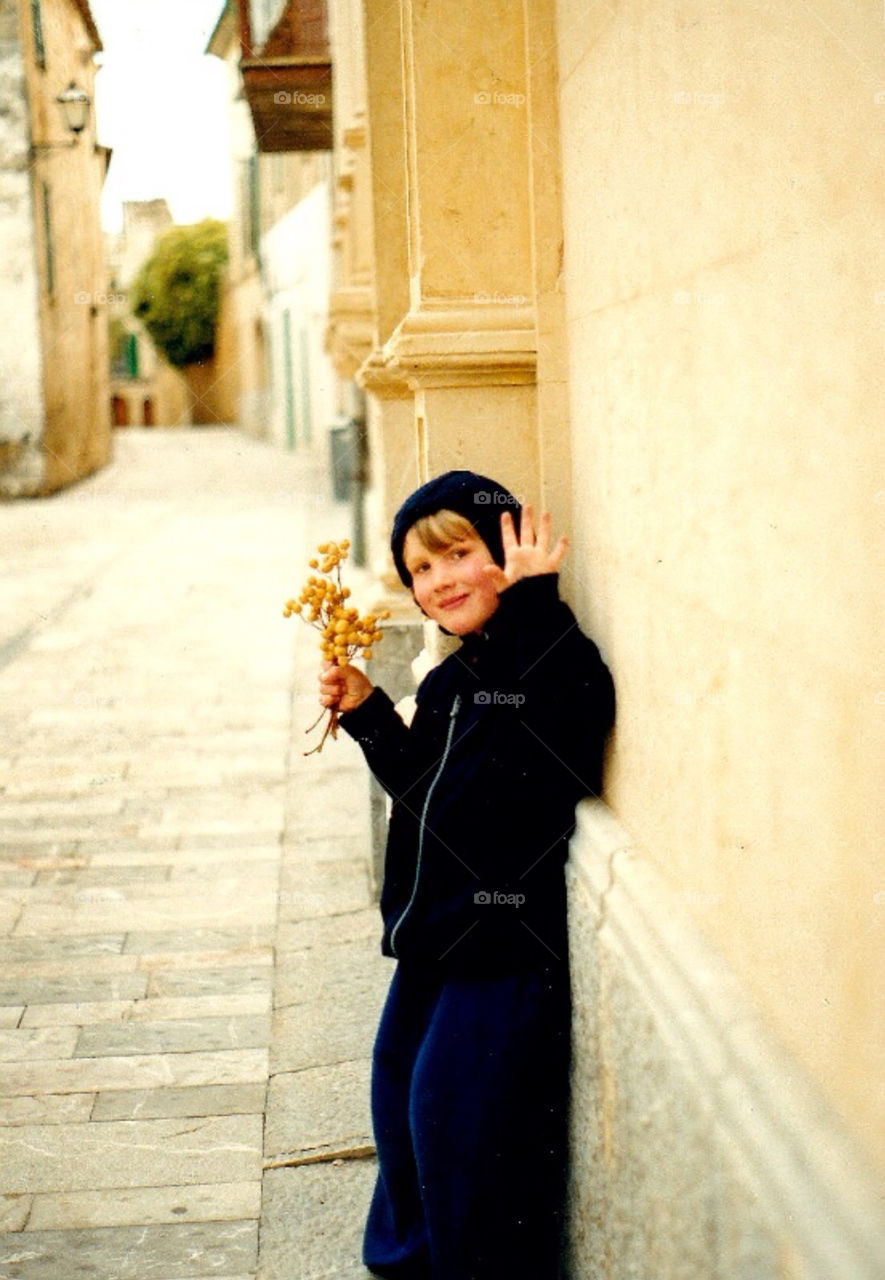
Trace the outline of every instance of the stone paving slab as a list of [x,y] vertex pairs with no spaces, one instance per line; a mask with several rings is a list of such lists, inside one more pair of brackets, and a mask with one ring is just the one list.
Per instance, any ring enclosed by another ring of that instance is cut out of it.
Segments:
[[262,1081],[251,1084],[229,1085],[212,1085],[178,1088],[165,1087],[139,1090],[120,1090],[100,1093],[95,1097],[91,1118],[96,1121],[233,1115],[240,1114],[264,1114],[266,1098],[266,1084]]
[[270,948],[274,941],[274,931],[272,927],[251,923],[240,929],[230,930],[203,927],[196,925],[192,929],[169,931],[152,931],[136,930],[127,934],[123,947],[125,954],[147,954],[158,955],[165,952],[185,953],[199,950],[203,952],[226,952],[240,954],[253,953],[256,948]]
[[289,954],[285,966],[278,969],[274,998],[276,1008],[281,1009],[322,999],[329,1000],[332,1010],[341,992],[348,992],[348,998],[363,1000],[370,1006],[372,1013],[379,1014],[394,971],[394,963],[374,948],[368,947],[365,939],[327,945]]
[[79,1032],[76,1027],[63,1027],[22,1030],[0,1031],[0,1063],[33,1061],[47,1058],[54,1059],[71,1057],[74,1053]]
[[276,946],[278,952],[300,950],[315,947],[324,947],[342,942],[362,940],[375,943],[375,950],[379,950],[382,931],[381,918],[375,905],[368,909],[326,917],[319,917],[279,923]]
[[[262,1047],[268,1044],[270,1027],[268,1016],[214,1017],[147,1022],[101,1023],[77,1029],[74,1056],[91,1058],[129,1054],[172,1053]],[[0,1034],[0,1058],[3,1052],[2,1032]]]
[[64,1124],[89,1121],[95,1101],[94,1093],[52,1094],[45,1093],[38,1097],[29,1096],[0,1098],[0,1125],[31,1125]]
[[337,1280],[363,1280],[371,1275],[361,1264],[362,1233],[375,1178],[375,1160],[344,1160],[340,1162],[268,1171],[264,1177],[263,1211],[258,1280],[320,1280],[324,1277],[333,1277]]
[[267,1051],[262,1049],[244,1049],[210,1053],[136,1055],[95,1059],[75,1058],[8,1065],[3,1072],[3,1092],[10,1097],[48,1093],[80,1093],[106,1090],[179,1086],[253,1083],[267,1080]]
[[[6,1002],[31,1005],[85,1002],[99,1000],[135,1000],[145,996],[148,982],[147,975],[133,973],[63,976],[64,965],[41,965],[41,975],[9,977],[0,981],[0,1006]],[[33,967],[22,964],[19,969],[25,974],[33,974]],[[127,960],[120,967],[130,967]],[[10,969],[4,965],[5,972],[9,975]]]
[[259,1217],[262,1182],[256,1180],[243,1182],[181,1186],[133,1188],[116,1187],[110,1195],[106,1190],[34,1195],[24,1229],[28,1232],[48,1230],[80,1230],[97,1227],[115,1227],[139,1224],[154,1225],[166,1223],[235,1221]]
[[149,982],[148,993],[150,997],[220,996],[227,994],[250,994],[267,992],[270,980],[267,966],[254,966],[232,966],[221,969],[198,969],[179,971],[170,969],[153,972]]
[[364,1147],[373,1143],[369,1107],[370,1085],[370,1063],[367,1058],[326,1067],[308,1068],[298,1072],[278,1074],[270,1080],[265,1131],[265,1158],[320,1148],[347,1148]]
[[9,1127],[0,1132],[0,1162],[3,1168],[4,1189],[8,1193],[31,1193],[157,1185],[172,1185],[255,1180],[261,1176],[262,1117],[251,1115],[228,1116]]
[[224,1280],[221,1273],[246,1278],[253,1274],[257,1259],[257,1221],[248,1220],[239,1222],[100,1228],[84,1230],[31,1232],[0,1235],[0,1274],[11,1280],[61,1280],[80,1276],[103,1280],[194,1280],[211,1274],[215,1280]]
[[328,1065],[370,1056],[379,1017],[381,998],[367,999],[364,991],[342,988],[333,1003],[327,996],[279,1009],[274,1013],[270,1063],[272,1075],[285,1071],[299,1071],[307,1067]]
[[[27,1027],[66,1025],[84,1026],[100,1022],[139,1021],[155,1022],[198,1017],[231,1017],[263,1014],[269,1012],[271,996],[263,993],[198,997],[176,997],[119,1001],[106,1001],[54,1004],[34,1004],[19,1012],[21,1025]],[[2,1026],[4,1012],[15,1013],[13,1008],[6,1010],[0,1005],[0,1026]],[[11,1025],[19,1025],[18,1018]]]

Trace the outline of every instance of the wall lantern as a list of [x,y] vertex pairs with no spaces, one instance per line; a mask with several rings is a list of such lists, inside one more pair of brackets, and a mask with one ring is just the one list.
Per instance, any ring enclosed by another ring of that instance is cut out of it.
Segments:
[[72,81],[55,99],[60,109],[65,128],[74,137],[68,142],[32,143],[32,152],[52,149],[76,147],[80,135],[87,125],[92,101],[88,94]]

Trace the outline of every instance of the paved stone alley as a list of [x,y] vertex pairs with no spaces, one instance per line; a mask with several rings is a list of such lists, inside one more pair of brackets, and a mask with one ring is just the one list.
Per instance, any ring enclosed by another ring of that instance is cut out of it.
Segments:
[[[359,1263],[360,1236],[374,1171],[368,1114],[368,1064],[372,1035],[391,970],[378,953],[378,924],[369,889],[368,790],[360,752],[345,735],[306,759],[304,728],[316,717],[316,635],[280,609],[302,582],[315,543],[349,532],[349,508],[331,501],[325,468],[224,428],[117,433],[113,465],[53,498],[0,505],[0,943],[1,1279],[6,1280],[246,1280],[328,1280],[369,1275]],[[355,599],[365,577],[350,569]]]

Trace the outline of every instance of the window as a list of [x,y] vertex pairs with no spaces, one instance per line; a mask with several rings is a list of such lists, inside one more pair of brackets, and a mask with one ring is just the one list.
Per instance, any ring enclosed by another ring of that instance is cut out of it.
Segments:
[[30,6],[35,58],[37,65],[43,69],[46,65],[46,59],[42,23],[41,0],[30,0]]
[[259,157],[254,153],[247,159],[247,170],[248,250],[257,256],[259,252],[261,231],[260,220]]
[[53,241],[52,234],[50,188],[46,182],[41,182],[41,198],[44,245],[44,256],[47,294],[50,300],[54,300],[55,286]]

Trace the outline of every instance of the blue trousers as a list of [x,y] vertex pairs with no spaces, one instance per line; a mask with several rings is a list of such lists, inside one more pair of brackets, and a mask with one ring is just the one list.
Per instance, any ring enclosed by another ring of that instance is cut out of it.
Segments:
[[378,1030],[373,1059],[372,1110],[379,1171],[365,1230],[363,1260],[373,1274],[393,1280],[555,1280],[559,1273],[565,1185],[571,1008],[567,965],[516,976],[437,981],[406,972],[401,964],[394,974]]

